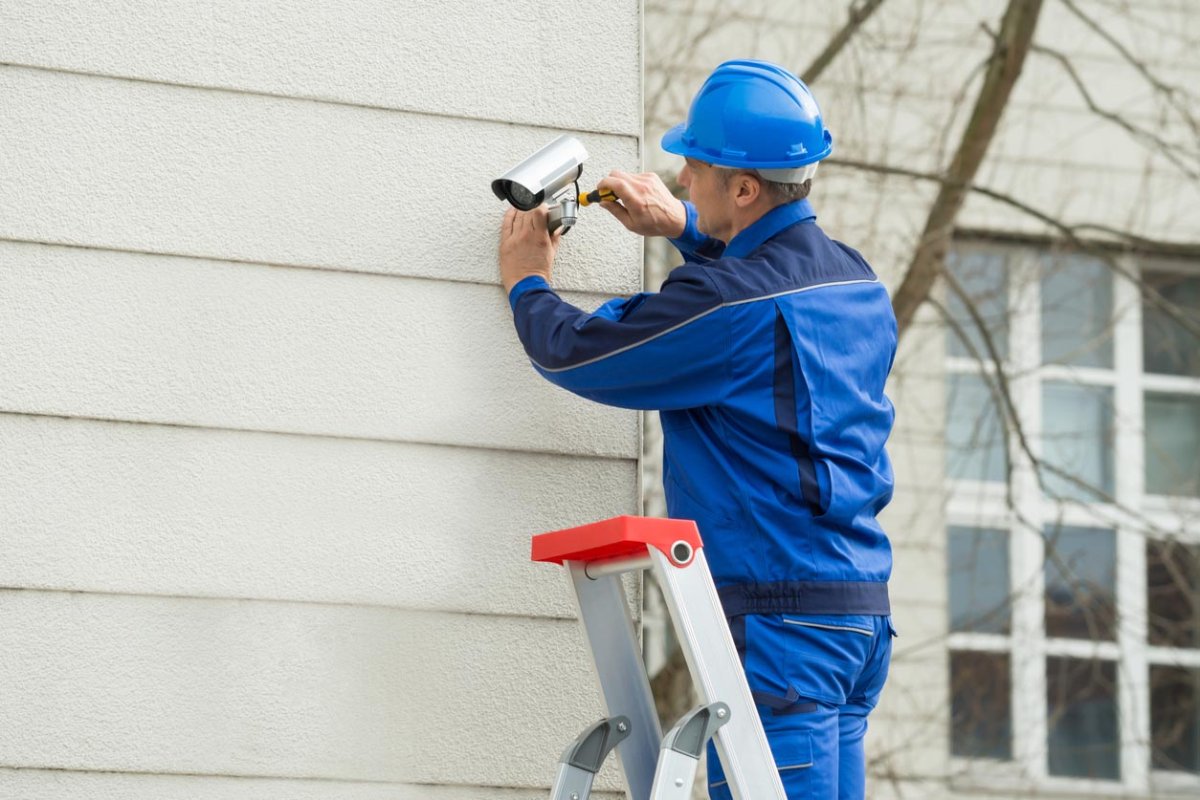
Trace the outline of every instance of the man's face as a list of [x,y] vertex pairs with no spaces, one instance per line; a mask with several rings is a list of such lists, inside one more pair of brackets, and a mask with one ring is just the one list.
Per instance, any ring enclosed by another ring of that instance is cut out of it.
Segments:
[[689,198],[697,210],[697,227],[703,233],[720,239],[724,232],[730,229],[734,207],[729,186],[718,173],[719,168],[707,163],[686,157],[686,162],[678,177],[679,184],[688,190]]

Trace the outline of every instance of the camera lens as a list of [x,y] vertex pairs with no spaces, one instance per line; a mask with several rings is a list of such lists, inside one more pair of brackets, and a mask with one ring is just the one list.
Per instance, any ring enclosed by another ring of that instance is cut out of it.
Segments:
[[508,192],[510,201],[513,205],[522,210],[530,210],[537,206],[537,197],[525,187],[515,182],[510,182],[508,186]]

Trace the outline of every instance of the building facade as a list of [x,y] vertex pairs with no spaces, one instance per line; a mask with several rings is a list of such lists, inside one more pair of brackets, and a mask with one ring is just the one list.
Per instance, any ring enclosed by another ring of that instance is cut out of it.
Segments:
[[[899,414],[891,445],[898,487],[884,518],[896,552],[892,594],[897,638],[891,679],[868,736],[874,797],[1195,796],[1200,792],[1200,455],[1200,139],[1197,135],[1200,15],[1194,3],[1045,2],[1033,45],[975,185],[959,218],[948,267],[960,292],[943,282],[905,335],[889,389]],[[909,264],[943,174],[964,135],[1006,3],[902,2],[869,3],[658,3],[647,7],[647,158],[653,168],[674,172],[680,165],[653,148],[664,130],[685,117],[689,100],[713,67],[726,58],[765,57],[804,73],[855,11],[878,7],[811,85],[835,137],[834,159],[820,168],[811,199],[824,229],[863,253],[893,290]],[[661,247],[646,281],[652,287],[674,254]],[[655,504],[651,450],[646,454],[648,506]]]
[[[528,563],[529,535],[639,510],[637,414],[590,405],[541,381],[523,357],[498,280],[496,252],[502,207],[489,191],[490,180],[562,131],[581,137],[591,154],[588,175],[638,167],[641,155],[641,5],[634,1],[561,7],[551,16],[525,3],[329,2],[11,2],[0,3],[0,688],[0,798],[357,798],[543,798],[562,750],[600,710],[565,579],[554,568]],[[604,214],[585,219],[561,248],[557,285],[584,306],[641,287],[641,245]],[[605,68],[562,75],[583,30],[605,55]]]

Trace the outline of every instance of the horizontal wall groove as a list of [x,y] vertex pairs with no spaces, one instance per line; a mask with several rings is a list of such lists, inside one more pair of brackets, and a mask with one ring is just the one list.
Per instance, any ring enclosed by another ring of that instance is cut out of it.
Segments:
[[[117,770],[92,768],[63,767],[48,765],[12,765],[0,764],[0,774],[7,772],[48,772],[66,774],[97,775],[109,775],[127,777],[147,777],[192,778],[324,783],[352,786],[407,787],[423,787],[443,789],[477,789],[508,792],[537,791],[548,791],[546,786],[511,786],[465,783],[421,782],[353,779],[318,776],[298,776],[244,773],[157,771]],[[599,790],[598,795],[606,796],[611,793]]]
[[403,439],[393,439],[336,434],[313,433],[297,431],[244,428],[224,426],[129,419],[0,408],[0,415],[49,419],[57,419],[111,424],[251,434],[309,439],[436,447],[468,451],[505,453],[546,456],[565,459],[604,462],[637,462],[638,458],[615,455],[585,454],[573,454],[568,452],[542,449],[518,449],[480,445],[469,445],[446,442]]
[[[392,272],[332,267],[299,263],[275,262],[250,259],[240,259],[227,256],[157,250],[110,247],[100,245],[25,238],[0,236],[0,243],[18,244],[149,257],[158,257],[234,265],[309,272],[378,279],[413,281],[436,284],[450,284],[501,289],[501,282],[478,281],[454,277],[438,278],[420,275],[408,275]],[[585,298],[608,299],[616,297],[631,297],[630,293],[600,292],[590,289],[580,289],[559,285],[552,288],[557,292],[571,293]]]
[[449,616],[484,619],[507,619],[576,624],[577,618],[557,615],[534,616],[526,614],[515,614],[464,610],[419,608],[407,606],[346,601],[342,602],[275,597],[259,597],[171,593],[118,591],[95,588],[83,588],[44,586],[14,586],[0,584],[0,599],[6,593],[39,594],[51,596],[80,595],[88,596],[154,600],[180,600],[199,603],[249,603],[295,607],[377,610],[428,616]]
[[293,101],[408,115],[472,122],[509,125],[526,129],[545,130],[557,133],[583,133],[629,140],[640,143],[640,137],[636,134],[581,127],[568,128],[525,122],[515,122],[505,118],[465,115],[354,102],[318,96],[293,95],[207,84],[193,84],[144,78],[133,76],[47,66],[20,62],[0,61],[0,68],[7,68],[106,80],[111,80],[205,92],[212,92]]

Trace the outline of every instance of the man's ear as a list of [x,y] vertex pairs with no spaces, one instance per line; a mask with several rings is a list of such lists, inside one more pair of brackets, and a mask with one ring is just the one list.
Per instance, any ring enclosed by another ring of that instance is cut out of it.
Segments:
[[756,203],[762,193],[762,186],[758,178],[748,173],[742,172],[735,177],[735,190],[734,201],[740,207],[747,207]]

